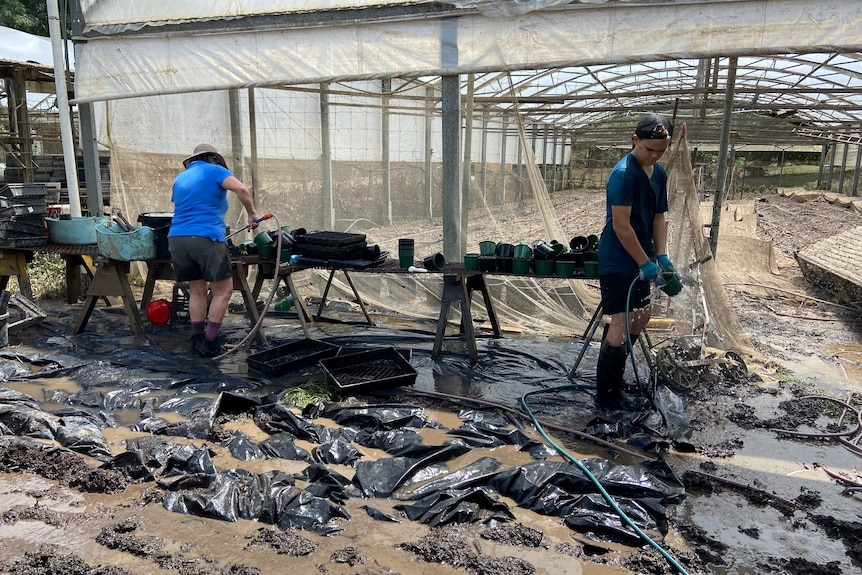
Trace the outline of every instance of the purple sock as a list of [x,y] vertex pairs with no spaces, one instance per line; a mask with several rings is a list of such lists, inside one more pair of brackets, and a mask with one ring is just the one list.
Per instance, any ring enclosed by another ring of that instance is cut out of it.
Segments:
[[209,322],[207,325],[205,335],[205,339],[209,341],[213,341],[217,339],[222,324],[220,323]]
[[204,334],[205,330],[205,321],[200,321],[198,322],[191,322],[191,331],[192,335]]

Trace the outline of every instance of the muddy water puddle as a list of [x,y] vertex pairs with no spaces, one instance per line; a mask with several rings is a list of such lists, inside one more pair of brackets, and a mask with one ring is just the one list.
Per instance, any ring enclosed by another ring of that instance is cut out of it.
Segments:
[[[0,474],[0,564],[11,565],[27,552],[46,553],[45,543],[56,546],[50,553],[82,557],[89,565],[113,565],[130,573],[179,572],[166,564],[193,566],[201,573],[215,573],[236,564],[263,574],[283,573],[287,567],[298,572],[340,572],[345,568],[357,573],[444,574],[465,572],[438,562],[426,562],[401,546],[434,537],[428,526],[406,518],[396,507],[401,502],[388,498],[366,500],[354,497],[343,503],[351,519],[338,522],[339,531],[329,537],[298,530],[295,535],[312,551],[295,557],[281,554],[268,545],[253,545],[263,531],[279,533],[278,526],[247,520],[233,522],[167,511],[152,495],[153,484],[131,485],[118,494],[82,493],[30,474],[4,474]],[[541,546],[508,545],[484,538],[480,533],[488,526],[466,525],[457,537],[471,556],[531,566],[529,573],[569,575],[630,573],[612,564],[600,565],[584,562],[566,550],[580,547],[558,518],[546,517],[518,508],[514,501],[503,498],[521,528],[543,534]],[[259,474],[274,470],[297,475],[309,465],[304,461],[256,459],[245,461],[234,458],[228,449],[210,441],[165,435],[164,440],[209,448],[219,469],[239,468]],[[43,399],[81,392],[81,386],[63,377],[10,383],[9,387],[38,399],[51,409],[65,407]],[[529,463],[531,456],[510,445],[493,448],[472,450],[447,463],[454,469],[491,456],[508,466]],[[432,446],[452,438],[444,431],[463,423],[454,412],[428,409],[428,419],[441,425],[441,429],[425,428],[420,433],[424,442]],[[128,440],[151,436],[125,427],[107,427],[103,431],[107,446],[114,453],[122,453]],[[268,437],[249,417],[238,417],[224,423],[225,433],[239,432],[258,442]],[[118,410],[124,424],[131,424],[141,415],[137,410]],[[180,414],[162,410],[156,415],[174,423],[185,419]],[[350,480],[355,470],[346,465],[328,466]],[[366,506],[397,520],[390,522],[370,518]],[[365,458],[385,457],[385,452],[363,447],[359,449]],[[118,539],[120,531],[127,546],[115,548],[105,542]],[[339,424],[320,417],[315,422],[335,429]],[[310,451],[315,445],[299,439],[295,445]],[[485,568],[481,573],[519,573]]]

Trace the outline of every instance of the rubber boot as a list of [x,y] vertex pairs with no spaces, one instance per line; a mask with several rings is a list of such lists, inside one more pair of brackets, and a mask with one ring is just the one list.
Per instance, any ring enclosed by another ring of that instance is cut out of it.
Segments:
[[624,392],[624,375],[628,353],[628,345],[614,347],[603,340],[597,363],[596,394],[595,407],[602,409],[632,411],[640,411],[648,407],[649,401],[644,398],[627,396]]
[[601,344],[596,370],[596,396],[595,403],[596,407],[604,409],[621,409],[623,375],[625,370],[625,363],[628,355],[626,346],[612,346],[605,340]]

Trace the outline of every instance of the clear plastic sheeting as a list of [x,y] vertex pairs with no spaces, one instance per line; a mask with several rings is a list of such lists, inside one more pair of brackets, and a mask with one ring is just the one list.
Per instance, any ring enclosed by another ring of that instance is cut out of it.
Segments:
[[[490,18],[472,11],[456,14],[443,12],[441,17],[407,10],[380,21],[353,19],[348,24],[288,26],[289,21],[276,19],[261,23],[250,23],[240,32],[248,13],[224,11],[236,29],[219,30],[206,18],[182,32],[94,35],[78,46],[75,101],[86,102],[150,95],[317,82],[396,77],[416,77],[594,63],[650,61],[659,53],[667,58],[739,54],[757,54],[860,49],[857,31],[862,23],[856,0],[836,0],[826,5],[799,0],[768,1],[715,1],[694,3],[564,4],[511,17]],[[137,21],[116,2],[102,12],[105,21]],[[175,18],[178,6],[162,3],[157,6],[164,12],[148,14],[148,21],[157,22]],[[175,3],[198,15],[211,13],[210,2]],[[369,4],[355,3],[356,9]]]

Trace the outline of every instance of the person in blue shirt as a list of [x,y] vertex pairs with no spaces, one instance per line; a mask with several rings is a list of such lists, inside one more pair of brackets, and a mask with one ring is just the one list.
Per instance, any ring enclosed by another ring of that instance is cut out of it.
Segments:
[[[169,248],[177,281],[189,283],[189,312],[192,334],[192,348],[202,357],[214,357],[222,354],[225,350],[217,340],[233,289],[233,276],[227,242],[225,218],[228,207],[227,191],[234,192],[247,212],[249,226],[254,229],[258,216],[250,190],[228,170],[224,159],[211,144],[201,144],[195,147],[193,154],[183,161],[184,169],[173,181],[171,200],[175,207],[168,236]],[[208,290],[213,294],[208,306]]]
[[[596,367],[596,407],[603,409],[637,410],[646,406],[623,393],[623,377],[628,356],[626,315],[631,341],[635,341],[651,317],[651,298],[650,281],[657,279],[660,269],[671,271],[675,268],[667,255],[667,226],[665,217],[668,207],[666,171],[658,161],[670,145],[673,129],[667,118],[652,113],[639,121],[632,137],[632,150],[614,166],[607,180],[606,223],[600,238],[598,249],[599,275],[603,313],[611,316],[603,339]],[[640,276],[631,291],[632,283]]]

